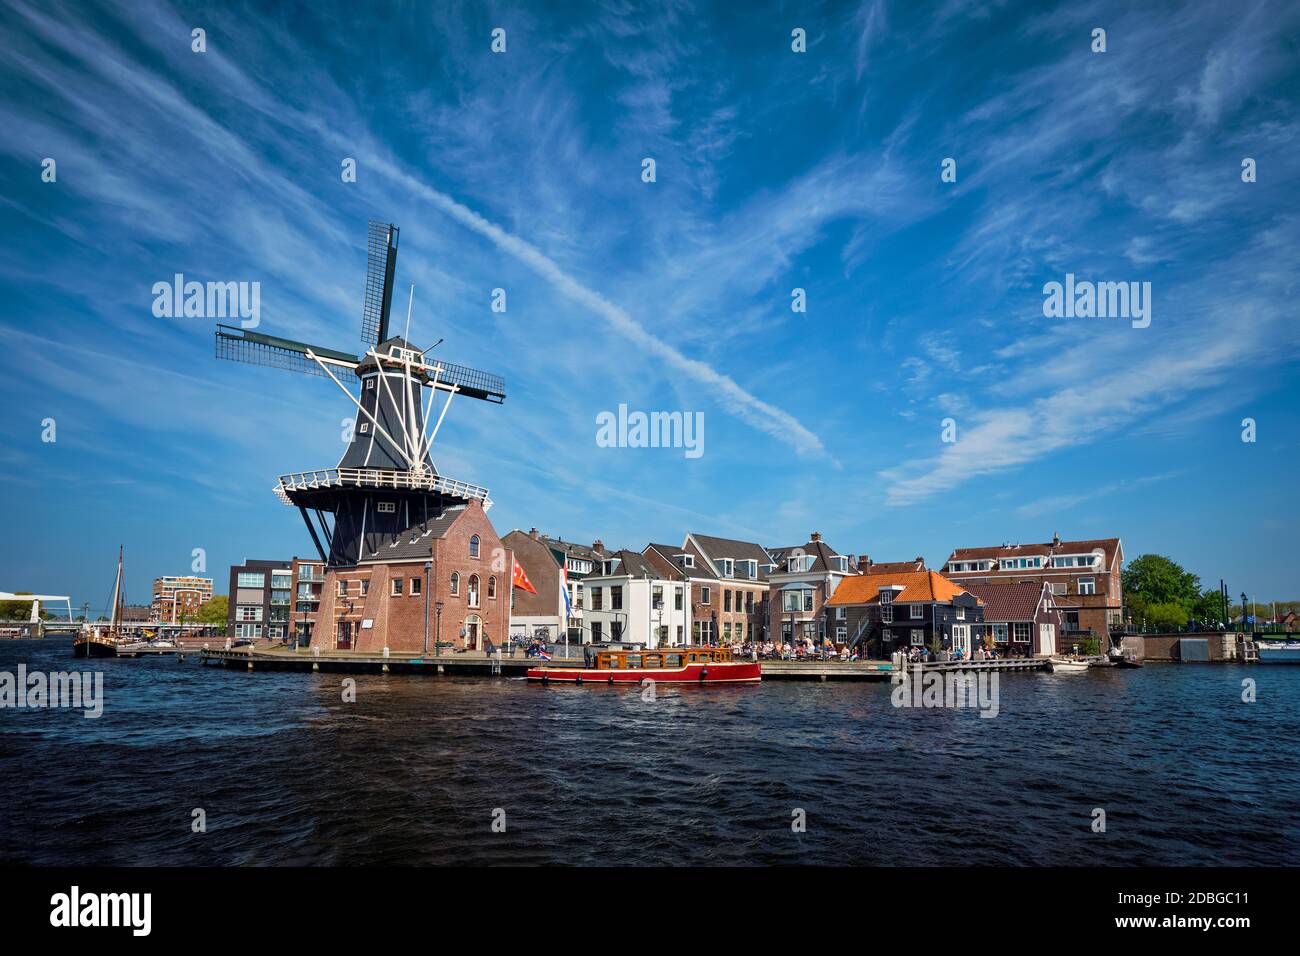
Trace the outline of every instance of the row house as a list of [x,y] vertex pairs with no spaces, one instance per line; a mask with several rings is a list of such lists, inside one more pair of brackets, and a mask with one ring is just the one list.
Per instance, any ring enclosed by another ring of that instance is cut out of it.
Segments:
[[608,556],[603,543],[599,538],[589,546],[543,535],[541,539],[548,544],[556,560],[564,569],[563,579],[569,595],[566,626],[570,641],[581,643],[590,641],[590,632],[585,623],[585,579],[601,569],[602,563]]
[[896,573],[915,572],[928,570],[925,565],[924,558],[919,556],[910,561],[888,562],[874,562],[868,555],[862,555],[858,558],[857,565],[859,572],[863,574],[882,573]]
[[439,514],[382,539],[353,566],[328,569],[310,639],[314,645],[376,653],[385,648],[404,654],[432,653],[440,648],[478,650],[507,641],[514,554],[500,540],[479,500],[446,508]]
[[534,527],[526,533],[517,529],[502,537],[503,544],[514,551],[516,558],[536,590],[536,594],[517,588],[513,592],[510,631],[511,639],[521,643],[535,638],[551,642],[567,639],[574,643],[590,643],[590,634],[584,627],[585,579],[599,569],[599,563],[607,557],[602,542],[597,541],[588,547],[543,535]]
[[960,653],[969,658],[982,634],[983,605],[975,595],[935,571],[907,571],[891,573],[864,574],[846,578],[827,602],[825,621],[828,632],[835,642],[856,649],[865,656],[885,658],[895,651],[927,646]]
[[690,631],[692,643],[730,645],[763,640],[766,633],[768,590],[766,570],[772,562],[766,551],[756,543],[692,533],[688,533],[681,547],[652,544],[648,550],[667,560],[685,576],[690,584]]
[[843,581],[859,576],[860,572],[851,557],[836,552],[823,541],[820,532],[813,532],[808,542],[799,546],[766,549],[770,559],[764,569],[770,590],[768,604],[768,638],[786,643],[802,641],[818,644],[826,639],[824,608]]
[[1123,602],[1121,571],[1124,558],[1122,544],[1119,538],[1065,541],[1055,534],[1050,542],[1038,544],[1004,544],[999,547],[960,548],[952,552],[944,567],[944,573],[959,584],[986,582],[996,584],[1031,582],[1049,585],[1056,605],[1062,613],[1061,635],[1065,641],[1076,641],[1091,634],[1099,637],[1104,648],[1111,628],[1122,626]]
[[1060,609],[1056,607],[1051,586],[1046,583],[1024,582],[1012,584],[996,584],[982,582],[965,584],[966,589],[984,604],[982,634],[985,648],[992,648],[1008,656],[1024,657],[1055,654],[1062,621]]
[[690,613],[686,598],[689,583],[684,574],[657,555],[621,550],[606,554],[599,569],[584,580],[586,603],[583,615],[591,642],[623,642],[640,644],[650,649],[666,646],[683,646],[687,641]]

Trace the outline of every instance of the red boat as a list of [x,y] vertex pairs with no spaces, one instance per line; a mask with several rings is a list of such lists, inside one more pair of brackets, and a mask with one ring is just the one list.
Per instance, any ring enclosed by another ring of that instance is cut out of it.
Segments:
[[750,683],[761,681],[761,665],[755,661],[735,661],[730,648],[689,646],[644,650],[601,650],[593,653],[585,667],[576,667],[543,665],[528,670],[527,679],[544,682],[595,683],[626,683],[639,684],[646,679],[658,682],[706,683]]

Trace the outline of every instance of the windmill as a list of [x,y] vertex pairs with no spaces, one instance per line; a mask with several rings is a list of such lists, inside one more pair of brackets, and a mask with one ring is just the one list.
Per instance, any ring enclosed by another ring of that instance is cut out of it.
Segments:
[[[273,491],[287,505],[298,508],[319,554],[328,567],[351,566],[376,555],[383,544],[395,542],[399,535],[425,533],[446,509],[478,499],[486,511],[491,505],[487,489],[439,474],[429,452],[455,395],[501,404],[505,400],[504,381],[495,375],[429,357],[433,347],[419,351],[402,337],[388,335],[399,231],[395,225],[371,220],[368,230],[367,274],[361,324],[365,352],[360,356],[219,324],[216,330],[216,358],[290,370],[330,379],[357,408],[351,441],[336,467],[281,476]],[[429,417],[438,395],[446,396],[436,420]],[[340,379],[350,373],[356,377],[357,396]],[[430,389],[428,407],[424,402],[424,389]]]

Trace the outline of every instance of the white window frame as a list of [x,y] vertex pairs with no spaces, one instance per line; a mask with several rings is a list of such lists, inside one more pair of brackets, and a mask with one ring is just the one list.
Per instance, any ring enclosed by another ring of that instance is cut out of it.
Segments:
[[396,503],[391,501],[379,501],[376,505],[376,509],[378,513],[394,514],[396,510]]
[[399,577],[390,578],[390,596],[403,596],[403,578]]
[[924,629],[910,629],[910,642],[911,646],[924,646]]
[[909,620],[924,620],[924,605],[914,603],[909,605]]
[[1091,577],[1080,577],[1077,582],[1078,586],[1078,594],[1083,595],[1096,595],[1095,578]]

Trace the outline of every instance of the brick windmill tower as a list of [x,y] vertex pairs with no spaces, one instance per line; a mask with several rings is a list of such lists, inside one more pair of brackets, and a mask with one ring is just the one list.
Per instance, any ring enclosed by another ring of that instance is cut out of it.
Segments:
[[[390,336],[389,324],[399,232],[393,224],[369,222],[368,265],[361,328],[365,351],[361,356],[223,325],[216,329],[216,357],[329,378],[356,407],[351,440],[336,467],[282,475],[273,490],[284,503],[299,509],[326,571],[321,603],[311,627],[311,645],[325,648],[378,652],[384,647],[403,653],[436,653],[449,646],[481,649],[487,641],[504,642],[508,629],[513,555],[503,547],[485,512],[492,506],[487,489],[439,474],[430,451],[455,396],[499,404],[505,401],[504,382],[497,376],[430,357],[434,346],[420,351],[401,336]],[[439,396],[443,403],[435,419],[430,415]],[[354,380],[355,395],[341,378]]]

